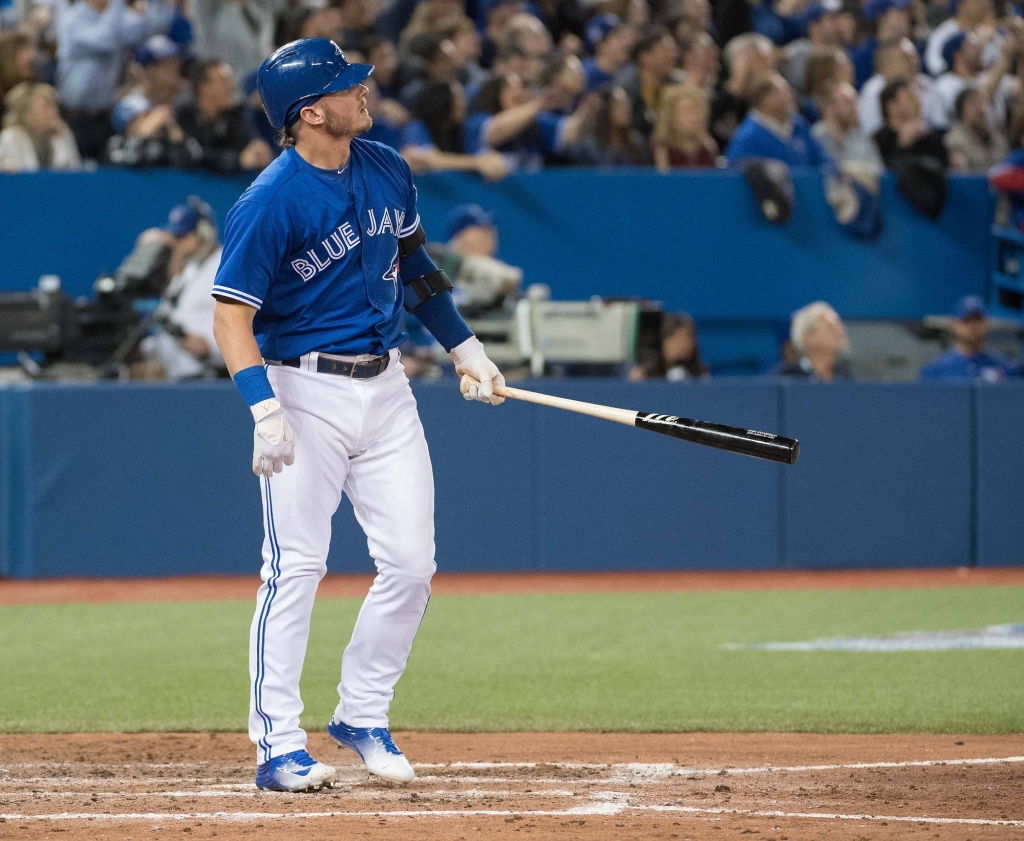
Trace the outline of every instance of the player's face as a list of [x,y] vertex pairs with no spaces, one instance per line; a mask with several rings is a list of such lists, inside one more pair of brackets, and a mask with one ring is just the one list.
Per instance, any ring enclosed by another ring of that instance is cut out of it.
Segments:
[[360,84],[350,89],[325,96],[317,103],[322,105],[323,125],[325,132],[332,138],[354,137],[368,130],[373,124],[367,105],[368,88],[364,85]]

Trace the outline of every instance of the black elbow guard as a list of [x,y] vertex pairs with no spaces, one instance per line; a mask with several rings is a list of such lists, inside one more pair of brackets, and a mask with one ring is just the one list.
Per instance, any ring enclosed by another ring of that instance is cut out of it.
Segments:
[[404,283],[405,295],[405,307],[411,314],[430,298],[439,293],[452,290],[453,286],[451,281],[443,270],[438,270]]
[[426,242],[426,236],[422,224],[419,224],[415,230],[409,235],[398,240],[399,253],[401,258],[406,258],[412,254],[422,245]]

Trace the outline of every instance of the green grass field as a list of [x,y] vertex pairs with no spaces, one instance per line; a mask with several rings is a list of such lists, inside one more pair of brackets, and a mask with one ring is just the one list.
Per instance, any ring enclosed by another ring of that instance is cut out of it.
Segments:
[[[887,653],[723,651],[721,645],[906,631],[966,629],[1024,620],[1024,587],[863,591],[719,592],[434,597],[392,709],[394,728],[469,731],[533,730],[917,732],[1024,733],[1024,650]],[[17,606],[0,608],[0,732],[52,731],[243,730],[247,713],[247,641],[253,603],[232,601],[179,604]],[[335,706],[340,657],[359,607],[356,599],[323,599],[317,604],[302,686],[307,729],[322,729]]]

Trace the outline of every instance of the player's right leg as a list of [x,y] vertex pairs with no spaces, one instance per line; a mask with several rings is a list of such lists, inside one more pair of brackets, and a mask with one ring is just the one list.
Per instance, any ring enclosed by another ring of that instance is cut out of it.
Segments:
[[337,777],[333,768],[311,760],[305,752],[306,735],[298,723],[303,707],[298,688],[309,634],[310,617],[317,587],[325,572],[333,518],[349,468],[345,443],[336,429],[322,418],[342,419],[350,416],[358,422],[359,403],[349,391],[331,388],[330,378],[297,369],[271,366],[269,375],[296,439],[295,463],[270,479],[261,479],[264,530],[262,579],[250,636],[250,673],[251,681],[249,735],[257,747],[258,786],[278,790],[301,790],[331,783]]

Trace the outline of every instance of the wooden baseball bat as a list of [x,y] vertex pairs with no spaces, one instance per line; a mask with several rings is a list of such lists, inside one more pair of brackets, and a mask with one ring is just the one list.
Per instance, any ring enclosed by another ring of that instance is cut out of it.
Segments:
[[674,416],[618,408],[585,402],[500,385],[494,391],[500,396],[586,415],[660,433],[686,441],[785,464],[795,464],[799,454],[799,442],[794,439],[763,432]]

